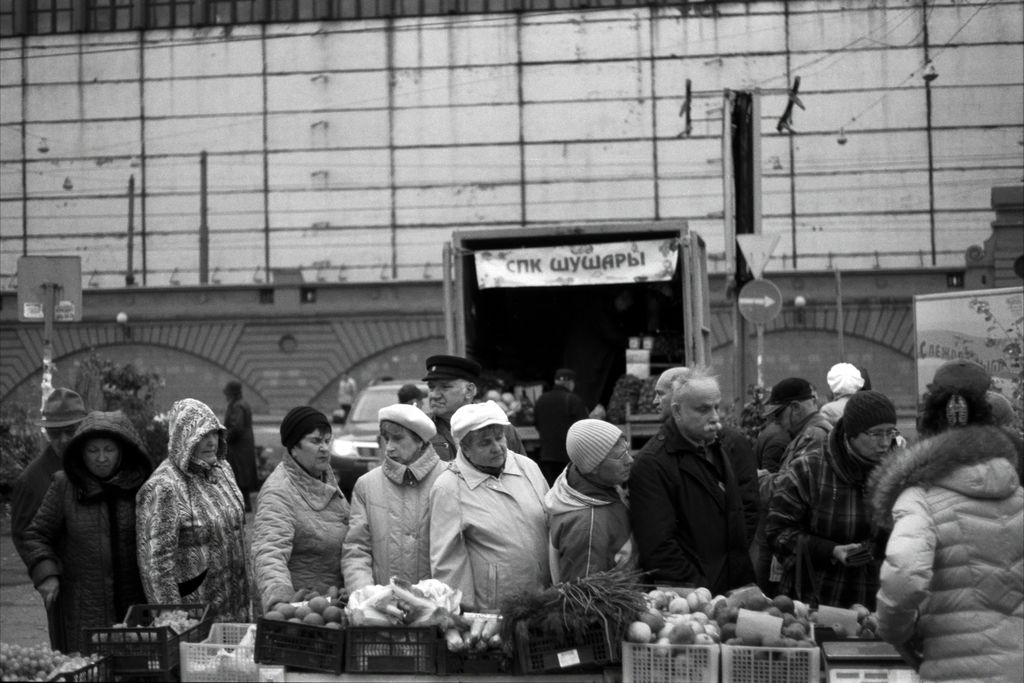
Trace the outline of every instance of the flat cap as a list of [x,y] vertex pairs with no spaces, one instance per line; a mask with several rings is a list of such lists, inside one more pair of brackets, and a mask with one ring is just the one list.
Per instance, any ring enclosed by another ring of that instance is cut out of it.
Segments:
[[773,386],[768,399],[765,414],[767,416],[773,415],[791,402],[811,399],[814,395],[813,388],[809,382],[803,378],[792,377],[781,380]]

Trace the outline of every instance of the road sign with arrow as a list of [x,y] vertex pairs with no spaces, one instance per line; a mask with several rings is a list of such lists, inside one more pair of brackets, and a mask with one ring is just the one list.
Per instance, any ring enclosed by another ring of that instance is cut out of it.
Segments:
[[780,313],[782,304],[782,296],[778,287],[768,280],[758,279],[749,282],[740,290],[738,301],[739,312],[747,320],[756,324],[763,324],[772,320]]

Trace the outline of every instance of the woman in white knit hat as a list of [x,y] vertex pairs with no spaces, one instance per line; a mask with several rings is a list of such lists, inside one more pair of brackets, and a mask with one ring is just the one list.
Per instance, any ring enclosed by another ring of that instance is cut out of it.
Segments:
[[638,563],[632,536],[629,514],[621,486],[628,480],[633,460],[624,435],[617,427],[601,420],[583,419],[570,426],[566,439],[566,448],[570,463],[557,479],[545,498],[549,524],[552,573],[555,581],[566,581],[617,568],[636,568]]
[[368,585],[383,585],[395,576],[414,584],[430,577],[429,535],[427,531],[429,516],[429,491],[446,466],[430,444],[437,431],[432,419],[416,406],[399,403],[381,408],[378,413],[383,455],[381,464],[360,477],[353,488],[349,529],[343,547],[341,564],[346,588],[353,591]]
[[865,387],[865,381],[860,370],[851,363],[841,362],[832,366],[827,375],[827,381],[833,400],[821,407],[820,411],[828,420],[834,426],[842,415],[844,407],[851,396]]
[[430,493],[430,546],[432,577],[462,591],[464,607],[474,611],[499,608],[504,597],[526,590],[541,590],[551,583],[548,555],[548,533],[543,499],[549,487],[536,463],[524,455],[513,452],[507,447],[505,429],[509,422],[504,410],[492,401],[460,407],[451,418],[452,435],[458,446],[456,457],[440,475]]

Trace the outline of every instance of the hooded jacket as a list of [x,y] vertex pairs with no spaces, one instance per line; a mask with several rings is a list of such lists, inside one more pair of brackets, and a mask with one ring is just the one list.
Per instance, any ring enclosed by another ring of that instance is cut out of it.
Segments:
[[342,586],[341,554],[349,523],[349,505],[338,485],[333,469],[328,466],[323,480],[308,474],[288,452],[264,483],[259,492],[252,539],[253,568],[257,591],[265,611],[278,602],[290,601],[296,590],[306,588],[324,592],[329,586]]
[[[148,602],[158,604],[209,603],[215,622],[249,622],[250,608],[244,546],[244,502],[230,466],[225,459],[226,445],[223,426],[209,407],[196,399],[178,400],[172,407],[169,425],[168,457],[159,465],[137,494],[137,515],[138,561]],[[219,437],[216,462],[211,466],[192,455],[203,436],[215,431]]]
[[872,499],[879,524],[893,523],[882,570],[877,605],[880,637],[907,651],[909,641],[924,651],[919,673],[924,680],[1021,682],[1024,678],[1024,494],[1015,467],[1017,453],[1013,441],[997,427],[971,427],[949,431],[922,442],[900,456],[887,461],[873,476]]
[[342,566],[346,587],[351,592],[368,585],[387,584],[393,575],[415,584],[431,577],[429,547],[429,493],[434,483],[447,466],[438,456],[431,445],[426,452],[407,467],[385,456],[380,466],[364,474],[357,480],[353,489],[351,518],[342,556]]
[[[128,419],[121,412],[93,412],[87,416],[66,448],[63,458],[63,470],[56,473],[37,514],[25,532],[26,557],[33,583],[37,586],[46,578],[55,577],[59,580],[58,611],[62,614],[60,648],[63,652],[86,651],[81,629],[91,627],[106,627],[124,620],[129,606],[145,601],[136,558],[135,494],[153,469],[140,439]],[[121,457],[117,470],[108,480],[99,480],[88,472],[84,459],[84,446],[91,438],[111,438],[120,445]]]
[[632,537],[628,508],[620,488],[601,487],[586,479],[571,463],[558,477],[544,499],[550,535],[549,551],[553,577],[556,582],[586,577],[591,574],[618,568],[635,569],[638,565],[638,559]]

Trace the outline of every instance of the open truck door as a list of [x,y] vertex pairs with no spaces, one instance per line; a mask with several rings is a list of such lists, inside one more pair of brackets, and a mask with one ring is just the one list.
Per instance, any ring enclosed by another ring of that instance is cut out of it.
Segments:
[[456,231],[444,251],[446,333],[449,352],[477,359],[489,374],[516,385],[549,384],[556,367],[571,367],[578,373],[577,391],[590,406],[606,401],[616,381],[625,373],[626,352],[632,344],[650,347],[650,373],[657,374],[669,366],[710,364],[710,311],[705,241],[698,235],[689,233],[684,220],[631,223],[562,225],[508,230]]

